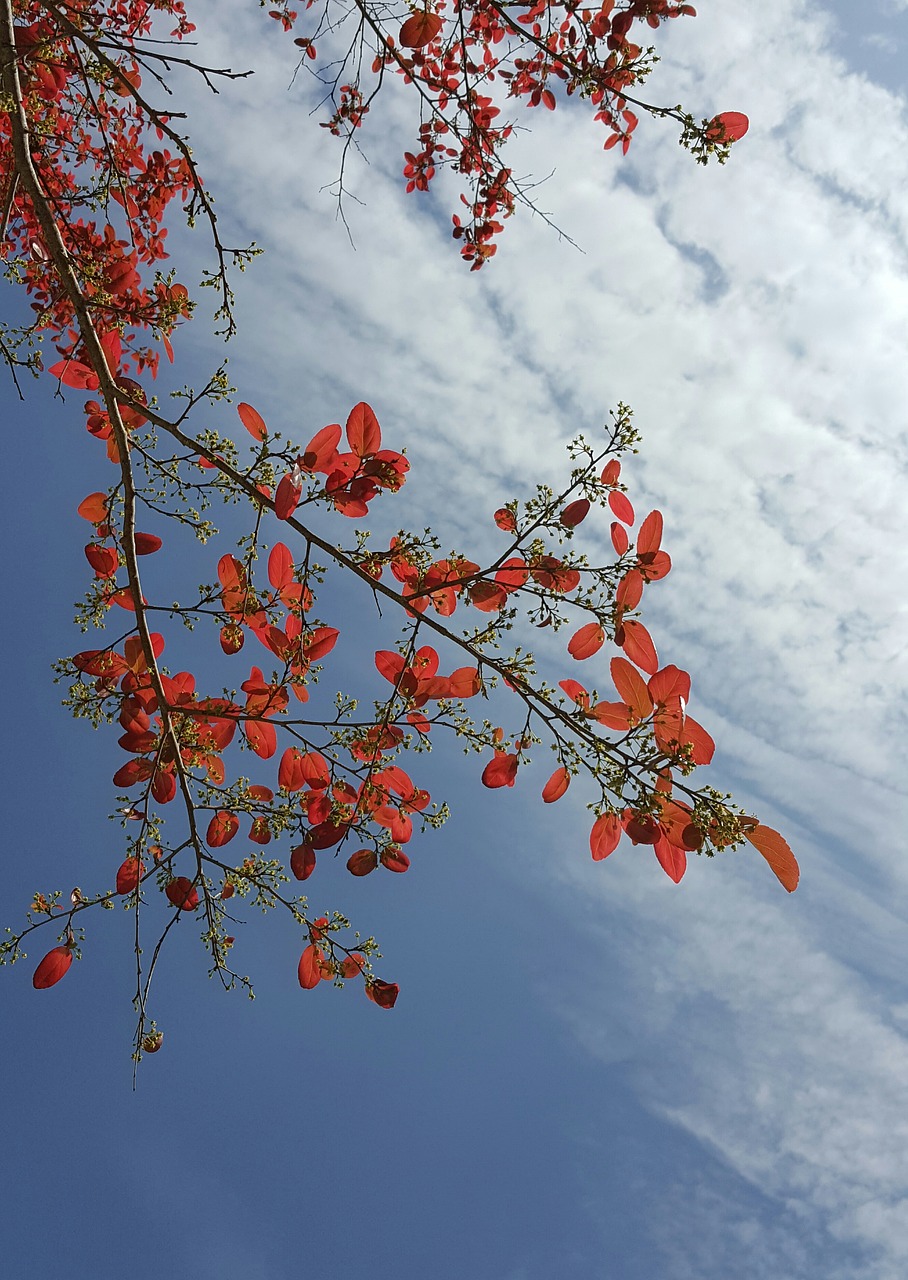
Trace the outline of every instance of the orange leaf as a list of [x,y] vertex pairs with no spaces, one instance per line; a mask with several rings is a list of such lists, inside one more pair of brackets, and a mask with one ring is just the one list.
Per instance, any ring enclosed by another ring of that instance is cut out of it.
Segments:
[[786,890],[792,892],[797,888],[799,881],[799,866],[789,845],[779,833],[759,823],[753,830],[743,832],[745,837],[761,854],[769,864],[773,872]]
[[633,506],[625,495],[619,491],[615,490],[609,494],[608,503],[611,509],[618,519],[627,525],[633,525],[635,519]]
[[636,548],[638,555],[654,553],[660,549],[663,527],[663,518],[659,510],[654,510],[643,521],[638,532],[636,543]]
[[647,630],[641,622],[630,620],[622,623],[623,641],[621,645],[628,657],[639,667],[651,675],[656,673],[658,669],[658,657],[652,640]]
[[240,403],[237,407],[238,414],[245,428],[256,440],[263,441],[267,436],[267,427],[260,415],[249,403]]
[[595,822],[591,831],[590,840],[591,853],[594,860],[602,860],[611,854],[618,845],[621,835],[621,825],[618,815],[613,813],[604,813]]
[[692,757],[695,764],[700,765],[708,765],[712,759],[715,751],[715,744],[709,733],[691,716],[685,716],[680,742],[684,745],[690,745],[692,749]]
[[96,525],[104,522],[107,518],[107,496],[103,493],[97,492],[89,495],[78,505],[77,512],[81,517]]
[[589,708],[589,714],[600,723],[611,729],[623,732],[631,727],[632,716],[629,708],[622,702],[600,702]]
[[589,705],[589,695],[586,689],[578,682],[572,679],[559,681],[559,686],[571,699],[576,704],[585,710]]
[[648,682],[647,686],[654,703],[664,703],[673,698],[682,698],[687,702],[690,698],[691,683],[689,674],[671,664],[653,675]]
[[381,447],[381,430],[375,414],[371,407],[364,402],[359,402],[351,411],[346,424],[346,434],[352,451],[360,458],[375,454]]
[[552,803],[560,799],[566,792],[570,784],[571,775],[566,768],[562,766],[555,770],[549,779],[542,792],[542,798],[545,803]]
[[598,622],[591,622],[581,627],[572,637],[568,645],[568,653],[576,660],[584,660],[594,655],[602,647],[605,637],[603,629]]
[[625,611],[635,610],[642,597],[644,585],[644,578],[639,570],[632,569],[625,574],[618,586],[615,598],[617,604]]
[[684,850],[676,846],[663,836],[660,836],[653,845],[655,855],[666,873],[675,883],[679,883],[687,868],[687,859]]
[[652,701],[646,684],[636,669],[625,658],[617,657],[611,660],[610,669],[613,682],[619,694],[632,713],[636,720],[641,721],[648,718],[652,710]]
[[399,37],[402,47],[416,49],[421,48],[430,43],[439,33],[443,25],[443,19],[436,14],[426,11],[417,11],[402,25]]

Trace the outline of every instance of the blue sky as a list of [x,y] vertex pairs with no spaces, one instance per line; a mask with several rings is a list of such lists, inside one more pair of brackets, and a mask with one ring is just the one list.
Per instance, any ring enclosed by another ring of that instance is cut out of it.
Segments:
[[[157,982],[156,1012],[167,1040],[131,1092],[130,915],[106,914],[65,984],[34,994],[30,962],[0,975],[8,1069],[4,1095],[3,1270],[24,1276],[287,1280],[301,1275],[547,1280],[552,1276],[677,1280],[901,1280],[908,1266],[908,877],[905,866],[905,674],[908,133],[903,78],[907,6],[779,4],[702,4],[697,21],[674,24],[649,92],[697,111],[746,110],[752,128],[725,168],[698,169],[666,130],[640,127],[627,160],[601,154],[598,133],[573,112],[540,113],[532,138],[517,140],[518,170],[550,173],[539,199],[582,254],[522,212],[509,227],[492,270],[470,275],[451,248],[444,189],[433,206],[402,195],[399,155],[412,141],[394,95],[363,141],[369,161],[350,170],[352,249],[323,186],[336,176],[337,144],[311,122],[302,85],[288,93],[287,46],[253,6],[200,4],[210,60],[238,64],[238,48],[258,73],[213,99],[189,88],[196,152],[236,242],[255,237],[267,252],[239,282],[241,335],[230,350],[232,380],[273,426],[304,439],[364,397],[376,407],[389,443],[409,447],[408,523],[439,522],[442,543],[466,550],[493,538],[490,511],[563,467],[563,444],[621,398],[633,403],[645,442],[627,477],[635,499],[662,508],[675,570],[646,603],[661,650],[693,674],[696,712],[719,742],[718,783],[788,834],[802,864],[802,887],[789,899],[754,854],[695,864],[677,889],[642,849],[591,864],[582,798],[543,811],[519,792],[482,792],[475,759],[437,754],[424,769],[454,810],[447,827],[421,841],[408,876],[313,882],[312,904],[343,908],[376,932],[402,997],[391,1015],[372,1008],[357,990],[298,990],[295,936],[278,920],[250,924],[238,941],[258,994],[254,1004],[210,984],[192,923],[183,924]],[[103,883],[121,859],[107,778],[120,761],[114,739],[66,719],[49,663],[75,648],[70,609],[85,573],[77,502],[107,479],[73,401],[60,406],[46,382],[28,386],[25,406],[3,391],[7,474],[16,480],[0,514],[7,553],[4,921],[16,921],[35,888]],[[181,335],[181,378],[201,377],[222,355],[200,319]],[[202,236],[174,231],[174,260],[187,284],[204,265]],[[338,646],[336,678],[353,683],[356,649]]]

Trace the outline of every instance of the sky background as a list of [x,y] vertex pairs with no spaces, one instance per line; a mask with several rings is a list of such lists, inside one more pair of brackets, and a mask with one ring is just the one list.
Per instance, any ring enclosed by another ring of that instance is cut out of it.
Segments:
[[[93,926],[83,961],[52,992],[32,992],[30,961],[0,975],[6,1064],[0,1263],[17,1276],[294,1280],[296,1276],[513,1280],[600,1276],[631,1280],[901,1280],[908,1268],[908,888],[905,781],[908,402],[908,134],[904,74],[908,4],[709,3],[663,32],[648,96],[695,112],[746,111],[752,127],[724,168],[695,166],[669,128],[643,121],[626,160],[609,153],[581,108],[538,113],[512,146],[515,171],[545,177],[538,202],[579,250],[522,210],[508,226],[491,269],[469,274],[450,241],[451,187],[423,200],[403,195],[399,156],[413,141],[407,108],[393,92],[377,104],[347,177],[350,239],[325,188],[337,175],[339,145],[310,120],[311,88],[291,80],[290,44],[253,4],[199,3],[205,58],[257,72],[214,97],[189,84],[190,134],[227,233],[267,251],[237,283],[240,336],[229,348],[231,380],[273,427],[303,440],[365,398],[376,408],[389,447],[408,446],[412,478],[379,525],[434,523],[445,548],[495,547],[494,507],[565,471],[564,444],[581,429],[592,435],[619,398],[633,404],[644,446],[624,474],[638,510],[662,509],[674,573],[647,594],[646,616],[662,656],[693,673],[693,711],[719,743],[712,781],[787,835],[801,861],[802,887],[789,898],[754,851],[693,864],[676,888],[644,847],[592,864],[583,795],[544,808],[535,801],[546,763],[508,794],[483,791],[476,760],[438,751],[424,774],[454,810],[446,828],[419,841],[408,876],[312,880],[312,906],[339,907],[380,937],[383,973],[403,988],[394,1013],[376,1011],[356,989],[299,991],[294,930],[276,918],[243,929],[236,950],[257,984],[254,1004],[209,982],[193,925],[181,926],[156,984],[156,1013],[167,1039],[132,1093],[130,915],[110,912]],[[109,778],[122,759],[113,736],[67,720],[49,663],[89,642],[72,638],[71,605],[86,575],[77,502],[107,483],[107,466],[83,431],[78,392],[61,405],[46,379],[28,387],[24,406],[3,389],[8,496],[0,511],[6,555],[6,624],[0,636],[6,681],[4,922],[18,922],[35,889],[103,884],[122,858]],[[223,355],[201,319],[180,333],[178,378],[198,381]],[[173,230],[173,262],[188,285],[206,264],[204,234]],[[354,635],[328,671],[349,688],[359,670]],[[338,596],[336,625],[358,622],[358,601]],[[592,547],[605,543],[608,522],[589,520]]]

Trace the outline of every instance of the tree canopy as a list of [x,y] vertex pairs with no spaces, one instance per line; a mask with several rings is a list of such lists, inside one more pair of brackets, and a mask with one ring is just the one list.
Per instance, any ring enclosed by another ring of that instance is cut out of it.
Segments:
[[[193,61],[191,7],[180,0],[0,0],[4,104],[0,113],[0,175],[7,279],[29,297],[31,319],[3,328],[3,354],[19,387],[27,371],[86,397],[83,420],[98,459],[98,488],[80,500],[91,577],[76,620],[98,638],[57,665],[75,716],[114,728],[126,758],[111,779],[124,840],[120,865],[85,865],[95,889],[36,892],[25,924],[12,929],[1,958],[17,960],[32,932],[58,936],[32,975],[35,988],[53,987],[91,944],[91,919],[118,902],[135,913],[136,1057],[162,1046],[150,999],[153,973],[171,928],[189,914],[198,918],[211,972],[227,986],[251,986],[234,959],[237,911],[284,909],[300,928],[299,985],[356,981],[378,1007],[393,1007],[399,987],[378,973],[373,924],[312,913],[293,881],[409,870],[411,838],[443,823],[448,808],[420,783],[420,754],[464,747],[478,756],[476,779],[489,789],[522,786],[531,755],[550,752],[553,766],[540,802],[553,805],[574,787],[591,810],[590,855],[603,861],[626,839],[652,848],[660,867],[678,883],[693,852],[709,856],[749,843],[790,892],[797,886],[798,866],[785,840],[695,774],[713,760],[714,740],[690,712],[691,675],[661,655],[640,614],[646,589],[671,571],[659,510],[638,517],[621,468],[639,440],[628,405],[615,405],[600,436],[574,439],[564,474],[495,509],[475,548],[445,552],[440,532],[401,530],[379,545],[364,527],[374,503],[406,506],[406,441],[385,441],[376,410],[364,401],[297,441],[283,438],[217,368],[202,386],[178,391],[178,413],[165,414],[154,394],[156,376],[179,359],[179,336],[196,303],[164,247],[173,203],[208,231],[214,262],[202,284],[217,292],[220,330],[235,331],[231,274],[257,255],[256,245],[230,245],[184,129],[172,77],[192,71],[214,88],[246,73]],[[327,0],[300,13],[281,3],[266,16],[288,34],[289,67],[318,76],[325,93],[325,127],[340,138],[338,198],[353,142],[378,115],[376,100],[386,77],[397,75],[410,93],[416,122],[401,173],[408,192],[424,197],[441,169],[453,170],[460,188],[451,239],[471,270],[489,269],[508,218],[534,197],[507,165],[505,148],[521,112],[583,100],[604,128],[604,149],[627,152],[641,118],[671,122],[697,161],[725,160],[748,121],[734,110],[698,121],[680,106],[653,105],[639,96],[657,53],[646,41],[667,21],[695,16],[691,6],[658,0],[605,1],[597,11],[567,4],[440,3],[431,8]],[[565,634],[558,661],[535,659],[525,646],[531,626]],[[197,567],[202,585],[176,599],[166,573],[144,569],[150,564]],[[608,645],[610,687],[601,691],[573,676]],[[357,689],[337,690],[331,655],[346,642],[357,669]],[[356,586],[357,613],[338,617],[330,588],[338,577]],[[367,623],[376,610],[396,632],[392,648],[374,648]]]

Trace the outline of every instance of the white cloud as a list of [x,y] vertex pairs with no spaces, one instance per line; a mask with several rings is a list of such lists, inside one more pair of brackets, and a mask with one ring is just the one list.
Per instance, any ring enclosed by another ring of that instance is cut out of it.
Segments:
[[[639,1091],[776,1201],[804,1215],[808,1232],[842,1243],[841,1275],[897,1280],[908,1261],[905,1002],[903,921],[908,900],[902,748],[905,727],[908,427],[908,133],[903,100],[853,73],[827,49],[831,17],[802,0],[757,6],[734,0],[675,27],[649,93],[699,110],[746,109],[753,126],[724,169],[699,170],[659,126],[641,127],[628,163],[598,154],[602,138],[577,110],[541,113],[531,146],[515,143],[515,167],[556,173],[539,200],[585,251],[579,254],[521,211],[490,270],[470,276],[449,243],[448,210],[402,195],[398,169],[409,132],[390,141],[378,121],[362,138],[373,164],[351,168],[353,252],[321,186],[337,176],[338,145],[310,123],[296,91],[286,99],[285,45],[256,35],[256,14],[237,10],[228,41],[247,40],[259,75],[229,90],[229,113],[207,110],[195,136],[201,158],[217,156],[222,210],[268,247],[240,293],[246,331],[233,374],[270,420],[303,436],[365,396],[377,406],[389,439],[410,446],[417,526],[441,504],[448,541],[467,549],[497,502],[560,466],[563,440],[596,426],[619,397],[635,404],[645,449],[628,476],[639,506],[661,505],[676,572],[651,594],[659,649],[692,671],[697,702],[748,802],[777,806],[804,853],[805,883],[793,907],[752,871],[696,870],[669,912],[636,858],[608,867],[605,891],[578,870],[570,901],[596,913],[617,900],[639,934],[622,963],[626,998],[642,1011],[628,1035]],[[609,1056],[615,1045],[589,1032],[613,988],[575,1006],[572,1024],[593,1053]],[[683,1001],[709,1001],[709,1014],[685,1019]],[[383,118],[398,125],[407,115],[392,95]],[[791,1274],[812,1276],[809,1256]]]

